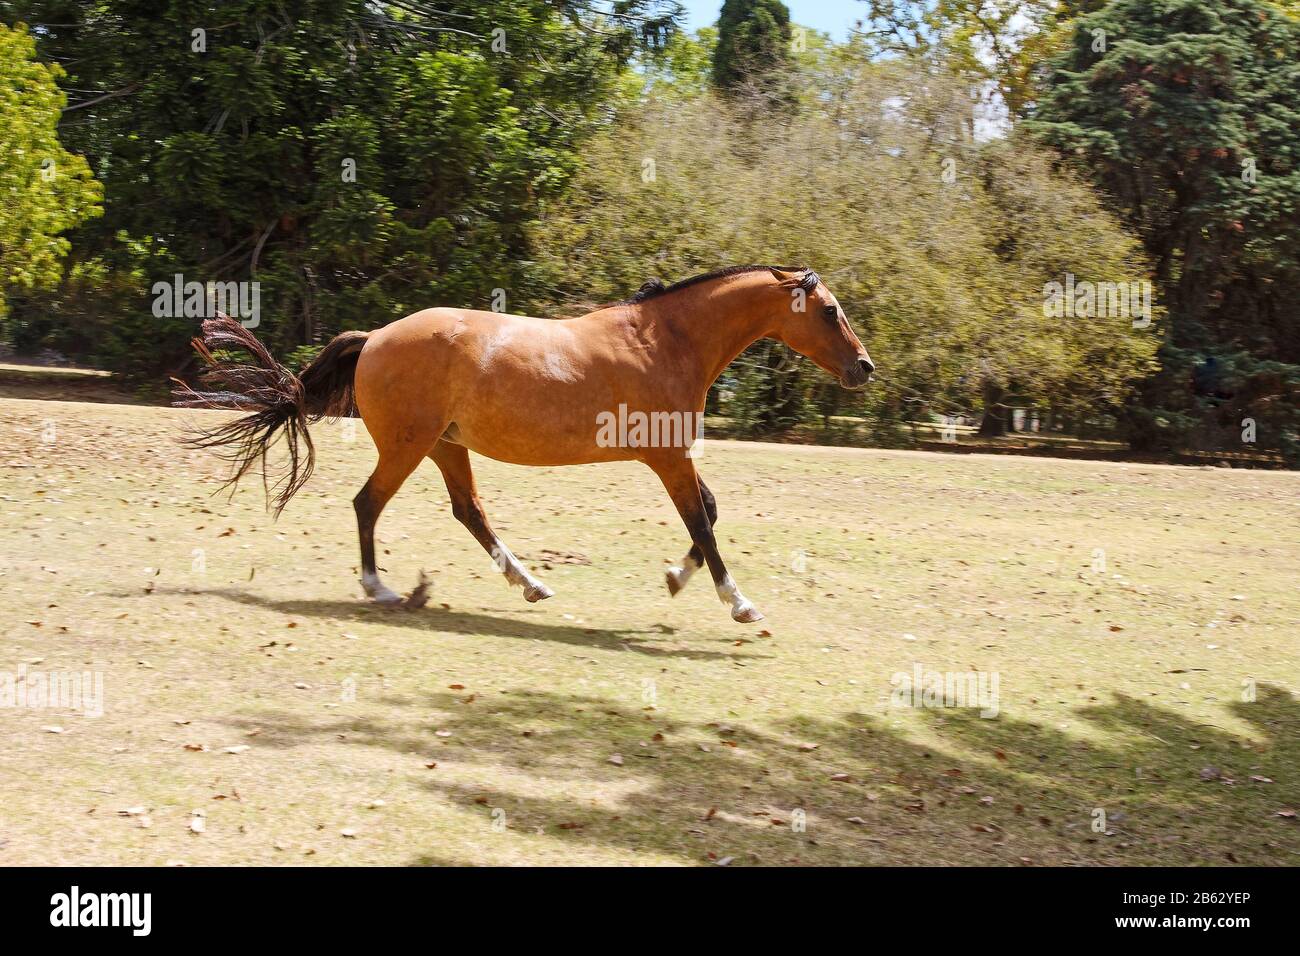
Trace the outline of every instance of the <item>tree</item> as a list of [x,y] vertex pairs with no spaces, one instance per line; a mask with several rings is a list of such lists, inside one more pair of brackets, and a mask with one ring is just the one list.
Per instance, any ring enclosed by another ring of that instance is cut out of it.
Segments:
[[0,18],[22,15],[42,25],[36,35],[41,57],[68,64],[68,88],[79,92],[63,129],[65,140],[88,156],[109,195],[104,220],[76,232],[72,272],[107,277],[107,284],[84,282],[20,304],[33,333],[116,369],[155,378],[188,362],[193,319],[152,315],[151,285],[180,273],[188,280],[259,282],[263,317],[258,333],[277,351],[315,343],[343,329],[375,327],[423,306],[446,304],[490,306],[498,288],[512,309],[523,295],[521,264],[530,258],[524,227],[544,201],[560,194],[575,165],[576,145],[602,122],[627,63],[640,50],[661,45],[673,32],[677,5],[653,0],[623,0],[602,13],[603,5],[572,0],[448,0],[434,4],[361,0],[224,0],[220,5],[180,0],[0,1]]
[[1300,24],[1276,5],[1255,0],[1119,0],[1079,20],[1069,47],[1058,60],[1029,127],[1104,189],[1145,243],[1169,317],[1161,352],[1162,373],[1152,379],[1128,415],[1133,441],[1148,449],[1186,443],[1241,448],[1242,421],[1258,419],[1258,442],[1294,455],[1300,420]]
[[690,98],[700,95],[708,89],[712,82],[712,63],[717,41],[717,30],[712,27],[704,27],[691,34],[681,31],[674,34],[660,50],[651,50],[642,55],[636,69],[629,70],[625,75],[624,101],[635,103],[644,95],[651,94],[660,98]]
[[867,12],[856,33],[874,57],[902,56],[928,58],[972,82],[974,89],[1000,102],[1012,119],[1022,117],[1032,108],[1044,62],[1065,47],[1069,38],[1069,25],[1080,15],[1100,8],[1106,0],[863,0]]
[[792,35],[788,8],[779,0],[724,0],[717,27],[717,42],[713,57],[713,82],[718,89],[725,91],[745,88],[774,89],[781,85],[790,65]]
[[24,25],[9,28],[0,23],[0,155],[6,158],[0,166],[0,320],[6,319],[5,290],[31,289],[56,283],[60,273],[60,262],[70,248],[65,232],[86,219],[101,214],[101,191],[84,158],[66,151],[58,140],[57,123],[67,100],[55,81],[64,74],[59,67],[35,61],[35,44]]
[[[859,394],[823,389],[824,376],[774,343],[760,342],[728,369],[719,389],[731,397],[724,410],[745,430],[761,435],[839,411],[890,424],[928,411],[974,415],[991,387],[1071,415],[1113,416],[1134,379],[1148,371],[1155,340],[1125,319],[1054,317],[1044,310],[1044,284],[1071,274],[1083,279],[1145,278],[1149,268],[1140,250],[1084,182],[1051,169],[1051,151],[1028,141],[983,146],[959,139],[963,103],[955,83],[890,64],[861,69],[834,99],[796,113],[774,110],[765,115],[761,142],[751,136],[753,108],[730,97],[646,102],[585,148],[585,163],[565,199],[550,204],[535,231],[544,298],[583,306],[622,299],[652,276],[671,281],[723,266],[746,263],[806,264],[816,268],[845,309],[881,369],[878,384]],[[954,159],[955,177],[945,182],[944,159]]]

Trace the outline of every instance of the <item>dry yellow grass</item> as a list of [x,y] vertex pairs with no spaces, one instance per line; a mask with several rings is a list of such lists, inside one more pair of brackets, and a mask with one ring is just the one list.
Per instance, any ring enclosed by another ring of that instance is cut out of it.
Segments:
[[[435,467],[412,477],[379,524],[381,561],[394,588],[409,589],[422,567],[435,579],[433,602],[422,611],[380,610],[359,600],[351,499],[374,460],[364,429],[349,443],[341,423],[318,426],[319,472],[277,524],[263,512],[260,488],[211,499],[223,469],[210,455],[180,449],[174,440],[203,414],[135,407],[0,399],[1,672],[94,671],[104,678],[104,715],[0,707],[0,864],[110,863],[665,864],[1060,863],[1297,864],[1300,761],[1297,474],[727,443],[710,444],[699,464],[720,503],[723,556],[769,620],[753,628],[734,624],[704,579],[670,600],[661,567],[685,549],[684,531],[652,475],[634,465],[532,470],[476,461],[488,515],[558,596],[532,607],[497,578],[488,559],[452,517]],[[892,675],[925,670],[998,674],[999,712],[891,706]],[[591,559],[542,566],[543,549]]]

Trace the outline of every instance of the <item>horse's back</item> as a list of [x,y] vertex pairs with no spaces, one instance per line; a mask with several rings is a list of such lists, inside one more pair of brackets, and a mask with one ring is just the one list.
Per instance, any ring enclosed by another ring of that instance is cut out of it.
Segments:
[[467,309],[437,308],[413,313],[371,334],[358,361],[355,384],[357,404],[369,428],[403,435],[415,424],[416,441],[426,440],[424,421],[439,433],[452,424],[459,443],[488,456],[524,464],[551,464],[627,457],[619,451],[594,447],[599,414],[616,406],[627,375],[610,357],[614,351],[599,325],[579,320],[552,320]]
[[477,365],[484,352],[489,356],[504,352],[517,351],[522,354],[534,354],[539,350],[550,350],[572,346],[575,341],[568,322],[480,310],[442,307],[422,310],[403,317],[371,333],[367,346],[368,351],[401,353],[404,361],[413,359],[421,352],[444,349],[470,356]]

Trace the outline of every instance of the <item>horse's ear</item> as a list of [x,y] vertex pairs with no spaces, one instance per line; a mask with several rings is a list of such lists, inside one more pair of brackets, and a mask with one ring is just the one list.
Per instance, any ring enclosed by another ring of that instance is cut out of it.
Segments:
[[800,276],[796,273],[788,272],[775,268],[769,267],[771,273],[775,277],[782,287],[793,287],[799,282]]

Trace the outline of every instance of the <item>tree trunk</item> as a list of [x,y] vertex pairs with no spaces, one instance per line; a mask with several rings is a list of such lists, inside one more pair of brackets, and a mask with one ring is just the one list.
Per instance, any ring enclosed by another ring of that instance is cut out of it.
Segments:
[[986,380],[983,386],[984,405],[982,419],[977,434],[982,437],[1000,437],[1005,435],[1009,410],[1001,403],[1005,392],[1002,386],[990,380]]

